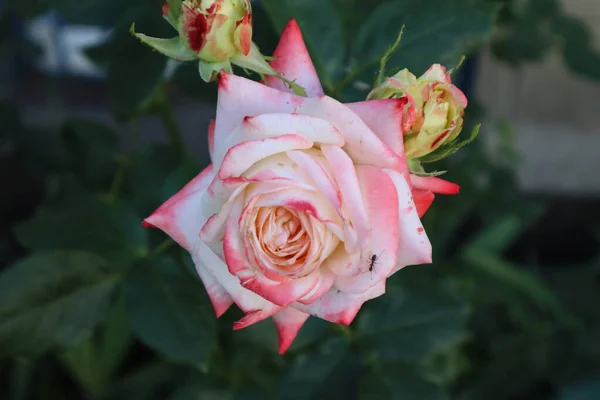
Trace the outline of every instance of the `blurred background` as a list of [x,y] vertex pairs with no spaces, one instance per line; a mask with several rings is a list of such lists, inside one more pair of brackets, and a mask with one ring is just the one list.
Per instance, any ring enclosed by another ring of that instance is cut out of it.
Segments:
[[264,0],[254,2],[254,39],[265,54],[272,54],[283,26],[293,15],[298,21],[327,93],[343,101],[364,100],[381,56],[405,24],[404,39],[388,66],[411,69],[418,76],[436,61],[451,68],[467,57],[454,79],[470,98],[465,131],[482,122],[479,139],[431,169],[448,170],[444,178],[462,185],[459,196],[438,196],[423,222],[434,247],[434,265],[406,268],[389,280],[386,296],[367,302],[349,329],[310,318],[285,357],[277,355],[275,327],[270,320],[234,333],[230,327],[242,314],[233,308],[217,321],[187,254],[159,232],[141,229],[140,221],[209,163],[205,128],[215,112],[216,85],[201,82],[196,63],[177,64],[143,46],[127,32],[134,20],[138,31],[162,38],[177,34],[161,17],[162,0],[1,0],[0,13],[0,400],[145,399],[523,399],[600,400],[600,204],[598,99],[600,95],[600,1],[594,0]]

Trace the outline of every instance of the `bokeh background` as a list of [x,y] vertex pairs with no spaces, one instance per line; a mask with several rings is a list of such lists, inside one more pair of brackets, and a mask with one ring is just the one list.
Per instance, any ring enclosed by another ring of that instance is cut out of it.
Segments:
[[267,55],[277,44],[277,34],[291,16],[298,19],[327,93],[345,101],[364,99],[379,59],[405,24],[405,37],[389,65],[410,68],[417,76],[435,61],[453,68],[465,54],[466,61],[454,79],[470,98],[465,131],[482,121],[480,138],[434,167],[463,188],[458,196],[438,196],[423,222],[434,246],[434,265],[405,268],[388,281],[388,294],[366,304],[351,327],[343,328],[311,317],[285,357],[277,355],[275,327],[270,320],[233,333],[230,326],[242,315],[233,308],[217,321],[187,255],[159,232],[141,229],[141,220],[209,163],[205,128],[215,112],[216,85],[201,83],[195,63],[177,65],[137,42],[127,31],[134,20],[138,31],[167,38],[176,34],[161,17],[162,0],[2,0],[0,12],[0,400],[85,399],[443,399],[519,399],[600,400],[600,156],[600,129],[597,121],[600,92],[600,1],[588,0],[262,0],[254,4],[254,39]]

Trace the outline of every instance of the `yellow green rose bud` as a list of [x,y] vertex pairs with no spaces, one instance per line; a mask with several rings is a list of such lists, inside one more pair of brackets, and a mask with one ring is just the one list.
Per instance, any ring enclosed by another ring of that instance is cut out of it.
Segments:
[[403,121],[404,148],[407,159],[412,159],[422,157],[434,151],[444,144],[452,141],[459,135],[463,127],[464,110],[467,106],[467,99],[461,90],[452,84],[451,79],[444,67],[435,63],[429,70],[418,79],[406,69],[387,79],[369,94],[368,99],[380,99],[406,97],[408,101],[405,111]]

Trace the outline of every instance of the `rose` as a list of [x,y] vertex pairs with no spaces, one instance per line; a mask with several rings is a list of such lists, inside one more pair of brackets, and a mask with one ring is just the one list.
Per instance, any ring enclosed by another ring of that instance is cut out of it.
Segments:
[[[424,231],[411,196],[409,175],[401,146],[393,138],[401,137],[402,111],[407,99],[378,100],[344,105],[324,94],[297,25],[293,20],[286,28],[276,51],[273,67],[305,87],[309,98],[295,96],[280,80],[267,78],[267,86],[224,72],[220,75],[216,122],[209,126],[209,145],[212,164],[146,219],[145,224],[162,229],[190,253],[218,316],[222,315],[234,301],[247,315],[233,325],[236,330],[272,316],[278,329],[280,353],[284,353],[310,314],[335,323],[348,324],[353,320],[363,303],[384,293],[386,279],[404,266],[431,262],[431,245]],[[386,144],[386,140],[400,147],[397,152]]]
[[435,63],[425,74],[418,79],[406,69],[387,79],[369,94],[369,99],[380,99],[400,97],[405,97],[409,100],[406,108],[403,128],[404,140],[404,146],[407,159],[419,158],[436,150],[442,145],[451,141],[459,135],[463,126],[464,111],[467,106],[467,100],[462,91],[452,84],[451,79],[444,67]]

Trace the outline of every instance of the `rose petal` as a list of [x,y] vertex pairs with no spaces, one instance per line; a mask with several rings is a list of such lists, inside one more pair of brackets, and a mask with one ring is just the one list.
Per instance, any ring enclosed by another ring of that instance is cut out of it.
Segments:
[[[368,242],[370,234],[370,227],[354,165],[351,158],[339,147],[324,145],[321,149],[328,163],[336,181],[337,186],[340,191],[343,203],[345,207],[345,211],[356,230],[358,237],[358,244],[361,248]],[[354,248],[353,243],[346,242],[347,252],[352,253]]]
[[424,215],[431,205],[433,203],[435,195],[430,191],[415,189],[413,189],[413,200],[417,209],[418,215],[420,219]]
[[400,236],[399,203],[397,190],[389,176],[381,169],[369,166],[357,166],[356,171],[360,184],[366,211],[371,225],[371,232],[370,241],[361,250],[362,261],[359,274],[355,276],[341,276],[336,278],[335,287],[345,292],[362,293],[378,282],[385,279],[396,267]]
[[[270,62],[271,66],[276,70],[284,75],[287,79],[295,82],[304,88],[308,97],[314,97],[322,95],[323,91],[317,74],[309,54],[307,50],[299,27],[295,20],[292,18],[283,31],[278,45],[273,55],[276,59]],[[291,92],[293,91],[282,81],[278,78],[270,75],[266,77],[268,86],[275,88],[282,91]]]
[[385,170],[394,183],[398,195],[400,210],[399,216],[400,220],[399,242],[398,257],[396,271],[408,265],[426,264],[432,262],[432,251],[431,244],[425,232],[415,206],[409,186],[403,176],[396,171],[390,170]]
[[352,111],[356,113],[377,136],[399,156],[403,167],[402,171],[408,180],[408,170],[404,153],[403,124],[403,120],[404,108],[407,103],[408,99],[404,96],[403,98],[365,101],[356,103],[346,104]]
[[205,266],[197,258],[195,261],[197,271],[206,289],[216,314],[217,318],[224,314],[234,301],[225,289]]
[[161,229],[184,248],[189,251],[196,247],[200,241],[198,235],[202,226],[206,219],[198,205],[209,183],[213,177],[213,166],[209,165],[197,176],[176,194],[164,203],[148,217],[143,222],[148,226],[152,226]]
[[208,128],[208,142],[209,154],[211,159],[214,163],[214,138],[215,124],[215,120],[211,120],[209,123]]
[[223,246],[224,253],[227,266],[230,273],[238,278],[242,286],[261,296],[265,299],[281,307],[285,307],[309,293],[312,289],[319,281],[320,272],[317,270],[307,276],[299,278],[292,278],[286,282],[281,282],[273,281],[262,275],[262,272],[258,271],[258,267],[252,268],[249,261],[246,258],[238,218],[242,210],[241,200],[237,200],[232,209],[231,215],[226,224]]
[[273,318],[278,332],[279,340],[279,354],[284,354],[290,346],[297,335],[304,322],[308,319],[310,315],[299,311],[291,307],[288,307],[273,315]]
[[231,177],[239,177],[256,162],[272,155],[290,150],[303,149],[307,149],[313,146],[312,142],[298,135],[289,134],[291,135],[283,135],[276,138],[269,138],[252,141],[244,142],[230,148],[225,156],[218,172],[219,179],[225,179]]
[[451,85],[450,89],[453,97],[458,103],[459,107],[466,108],[468,105],[468,100],[464,93],[457,87],[453,85]]
[[336,276],[357,276],[361,268],[361,263],[365,261],[361,259],[361,255],[358,249],[350,254],[342,244],[323,262],[323,267],[331,271]]
[[299,114],[308,115],[326,120],[341,132],[345,141],[344,149],[355,163],[375,166],[403,171],[406,167],[401,157],[389,148],[363,121],[360,117],[343,104],[332,98],[325,96],[307,99],[296,107],[295,112]]
[[434,64],[418,79],[423,80],[441,81],[442,82],[451,83],[451,79],[450,75],[446,73],[446,68],[439,64]]
[[227,151],[222,148],[227,149],[227,138],[243,121],[245,117],[268,113],[291,113],[297,105],[301,103],[305,98],[277,90],[242,77],[223,72],[220,74],[214,138],[216,152],[221,154]]
[[335,279],[335,275],[326,268],[321,266],[321,271],[319,282],[315,286],[312,291],[308,293],[303,297],[297,300],[299,303],[307,305],[312,303],[329,291],[334,283]]
[[304,305],[296,302],[292,306],[298,310],[313,315],[331,322],[348,325],[352,322],[364,302],[377,297],[385,293],[385,281],[381,281],[362,294],[347,293],[343,292],[333,287],[319,299],[309,305]]
[[253,292],[244,288],[236,277],[230,274],[226,265],[204,242],[201,242],[197,255],[194,255],[194,259],[197,269],[203,266],[210,272],[229,294],[240,309],[246,313],[253,315],[237,325],[237,329],[248,326],[254,323],[269,317],[282,309]]
[[440,194],[455,194],[459,193],[460,186],[454,183],[433,176],[427,177],[423,177],[412,174],[410,176],[411,182],[414,188]]
[[294,114],[269,113],[250,117],[246,117],[240,125],[220,144],[212,159],[217,168],[222,164],[223,158],[228,150],[242,143],[249,142],[253,142],[262,139],[269,139],[289,135],[298,135],[314,143],[333,144],[339,146],[344,146],[344,140],[340,132],[333,126],[325,120],[305,115]]
[[[335,235],[342,241],[345,237],[342,226],[342,222],[338,215],[328,202],[321,196],[319,192],[311,192],[294,188],[284,188],[281,190],[271,191],[268,196],[262,196],[255,202],[255,207],[267,207],[282,206],[311,215],[322,223]],[[265,188],[261,185],[252,188],[247,191],[246,198],[252,199],[259,194],[267,193]]]
[[293,161],[309,176],[317,188],[322,192],[325,197],[338,213],[341,217],[342,200],[339,192],[323,167],[317,160],[305,152],[299,151],[289,151],[285,154]]

